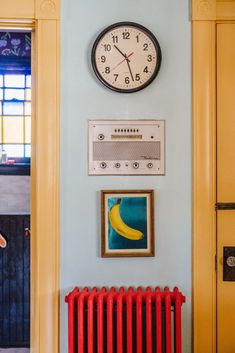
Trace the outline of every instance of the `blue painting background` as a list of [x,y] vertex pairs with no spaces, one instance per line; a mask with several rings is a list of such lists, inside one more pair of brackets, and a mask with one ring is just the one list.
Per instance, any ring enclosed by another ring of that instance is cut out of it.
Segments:
[[[145,236],[140,240],[130,240],[124,237],[119,234],[113,229],[109,220],[108,221],[108,246],[110,250],[127,249],[147,249],[147,201],[146,197],[121,197],[120,214],[122,219],[128,226],[141,231]],[[120,197],[108,197],[108,213],[113,205],[115,205]]]

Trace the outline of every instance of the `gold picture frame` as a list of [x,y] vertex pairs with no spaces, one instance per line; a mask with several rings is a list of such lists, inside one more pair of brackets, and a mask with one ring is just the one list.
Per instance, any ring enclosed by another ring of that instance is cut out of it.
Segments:
[[155,242],[154,237],[154,190],[101,190],[101,257],[151,257],[155,256],[155,250],[154,246]]

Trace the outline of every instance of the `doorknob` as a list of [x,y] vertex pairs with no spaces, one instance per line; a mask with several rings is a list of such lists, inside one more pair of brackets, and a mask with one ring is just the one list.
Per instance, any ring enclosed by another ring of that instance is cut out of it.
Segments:
[[226,260],[227,265],[230,267],[234,267],[235,265],[235,256],[229,256]]
[[30,229],[28,228],[29,227],[25,228],[24,232],[25,230],[25,235],[26,237],[30,236]]
[[223,281],[235,281],[235,247],[224,247],[223,249],[224,254],[223,263]]

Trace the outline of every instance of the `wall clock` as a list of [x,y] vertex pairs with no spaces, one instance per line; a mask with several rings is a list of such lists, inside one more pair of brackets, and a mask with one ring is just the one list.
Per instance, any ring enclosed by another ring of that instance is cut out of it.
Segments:
[[155,36],[147,29],[141,25],[131,22],[119,22],[108,27],[100,33],[94,43],[91,56],[92,64],[95,73],[99,80],[107,87],[117,92],[128,93],[139,91],[149,85],[156,77],[159,71],[161,63],[161,50],[158,42]]

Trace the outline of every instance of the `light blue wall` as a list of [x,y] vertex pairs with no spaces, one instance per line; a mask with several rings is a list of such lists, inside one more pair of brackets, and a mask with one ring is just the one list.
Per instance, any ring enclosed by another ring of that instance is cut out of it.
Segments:
[[[92,285],[161,285],[178,286],[187,297],[187,303],[183,308],[183,353],[191,353],[191,53],[189,0],[62,0],[62,75],[61,138],[61,353],[67,352],[67,314],[63,296],[74,286]],[[166,120],[166,176],[121,177],[115,176],[92,177],[87,175],[87,119],[112,119],[161,118]],[[110,24],[126,20],[137,22],[149,28],[157,37],[161,46],[163,59],[159,75],[155,81],[144,90],[130,95],[120,94],[109,91],[96,81],[90,65],[90,53],[93,42],[100,31]],[[155,190],[155,224],[156,256],[153,258],[101,259],[100,251],[99,189],[123,189],[134,188],[138,189],[151,188]]]

